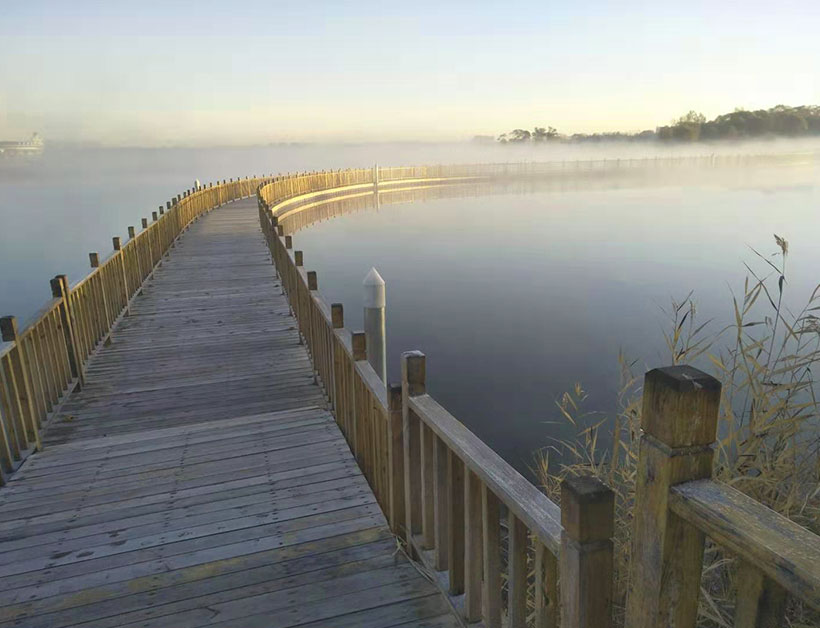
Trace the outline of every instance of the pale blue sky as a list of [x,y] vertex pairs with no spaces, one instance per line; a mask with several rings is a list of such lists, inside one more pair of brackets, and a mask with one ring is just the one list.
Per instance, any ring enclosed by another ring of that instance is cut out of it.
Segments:
[[4,1],[0,10],[0,139],[38,130],[52,140],[82,140],[118,144],[189,144],[316,140],[461,139],[477,134],[495,134],[517,126],[552,125],[564,133],[652,128],[694,108],[711,117],[738,106],[757,108],[780,104],[820,104],[820,4],[817,0],[676,2],[626,0],[619,2],[389,2],[163,1]]

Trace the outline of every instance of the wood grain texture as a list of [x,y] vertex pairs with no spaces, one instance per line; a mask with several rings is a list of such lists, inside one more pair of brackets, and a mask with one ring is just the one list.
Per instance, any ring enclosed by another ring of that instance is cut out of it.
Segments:
[[[97,349],[86,365],[83,388],[64,402],[43,434],[47,447],[29,458],[0,494],[0,625],[34,628],[148,626],[320,626],[459,625],[439,591],[400,554],[375,497],[329,412],[275,274],[259,231],[255,201],[239,201],[203,216],[179,239],[115,326],[112,344]],[[114,267],[107,282],[86,282],[82,289],[106,290],[107,302],[77,319],[90,340],[97,337],[111,311],[125,302],[107,303],[123,273]],[[152,231],[152,261],[171,238],[164,213]],[[37,384],[44,408],[50,383],[43,377]],[[65,378],[72,376],[69,355],[62,355]],[[65,329],[55,327],[52,337],[62,340]]]
[[820,537],[744,494],[723,483],[709,480],[700,480],[674,486],[670,491],[669,506],[672,511],[704,532],[718,544],[737,556],[790,593],[802,599],[815,608],[820,609]]

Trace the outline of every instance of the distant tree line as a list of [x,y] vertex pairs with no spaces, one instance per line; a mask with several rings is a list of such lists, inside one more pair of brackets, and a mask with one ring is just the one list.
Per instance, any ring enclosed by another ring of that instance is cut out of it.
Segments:
[[[639,141],[687,142],[710,140],[754,138],[816,136],[820,135],[820,106],[805,106],[793,107],[779,105],[766,110],[750,111],[738,108],[733,112],[717,116],[714,120],[707,121],[703,114],[692,111],[674,121],[669,125],[659,127],[655,130],[647,130],[636,133],[603,133],[562,135],[553,127],[535,127],[532,131],[518,128],[503,134],[494,139],[499,143],[508,144],[563,142]],[[476,136],[473,141],[480,142],[493,141],[491,136]]]
[[667,126],[657,128],[657,137],[661,140],[691,141],[721,139],[760,138],[770,136],[797,137],[811,135],[820,135],[820,106],[805,106],[793,107],[779,105],[766,110],[749,111],[739,108],[732,112],[718,116],[713,120],[707,121],[703,115],[692,111]]

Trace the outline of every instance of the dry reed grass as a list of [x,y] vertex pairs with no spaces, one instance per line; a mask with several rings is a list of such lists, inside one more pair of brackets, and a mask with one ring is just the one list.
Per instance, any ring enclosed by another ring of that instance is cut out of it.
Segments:
[[[767,271],[761,273],[748,264],[742,295],[732,295],[733,321],[712,333],[710,322],[696,324],[696,308],[691,293],[668,309],[670,331],[664,334],[671,364],[689,363],[709,371],[723,384],[714,477],[731,485],[809,529],[820,534],[820,410],[815,373],[820,360],[820,284],[797,312],[786,307],[788,242],[775,235],[776,253],[768,257],[753,251],[756,264]],[[627,587],[643,372],[621,354],[619,361],[621,377],[617,414],[612,417],[584,410],[586,394],[580,384],[563,395],[557,404],[562,418],[577,427],[576,440],[545,449],[538,456],[538,474],[548,495],[558,501],[560,480],[567,475],[592,474],[604,480],[616,494],[616,537],[615,612],[617,625],[622,625]],[[734,602],[734,558],[709,542],[705,551],[699,626],[731,628]],[[820,626],[820,616],[793,599],[789,604],[787,625],[796,628]],[[550,465],[550,453],[557,454],[558,464]],[[602,435],[611,437],[611,444],[603,442]]]

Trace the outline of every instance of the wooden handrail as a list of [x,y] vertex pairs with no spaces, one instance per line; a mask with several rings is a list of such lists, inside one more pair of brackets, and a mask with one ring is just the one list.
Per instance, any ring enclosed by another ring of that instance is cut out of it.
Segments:
[[[534,602],[536,626],[558,626],[559,578],[562,627],[607,628],[612,622],[613,494],[602,484],[564,481],[561,509],[527,481],[426,392],[424,356],[414,351],[402,357],[402,384],[385,386],[367,361],[364,333],[345,330],[342,305],[327,305],[318,292],[316,275],[306,270],[303,251],[294,251],[292,238],[280,221],[299,211],[333,201],[370,194],[368,187],[425,185],[435,176],[484,178],[533,175],[547,170],[531,163],[489,165],[363,169],[277,178],[258,189],[260,221],[303,339],[337,421],[393,529],[410,553],[434,573],[436,581],[464,622],[480,621],[487,627],[501,626],[503,614],[509,627],[527,626],[528,598]],[[670,624],[695,628],[705,534],[741,558],[736,626],[762,626],[782,616],[787,592],[817,605],[818,537],[734,490],[710,481],[720,387],[717,381],[692,367],[680,366],[648,372],[644,390],[643,431],[634,515],[635,525],[627,624],[631,627],[664,628]],[[507,596],[502,596],[502,551],[506,529]],[[645,165],[656,160],[629,160],[625,165]],[[708,163],[731,162],[732,158],[708,158]],[[680,163],[696,163],[696,158],[680,158]],[[804,546],[810,557],[798,558]]]
[[724,483],[710,480],[700,480],[672,486],[669,498],[669,509],[693,525],[743,561],[755,567],[789,593],[803,600],[820,611],[820,537],[746,495]]
[[561,509],[535,487],[428,394],[409,399],[410,408],[447,445],[448,449],[458,456],[471,471],[476,474],[501,502],[523,521],[532,534],[555,555],[559,553],[561,541]]
[[[11,316],[2,319],[4,346],[0,348],[0,482],[40,445],[40,431],[72,390],[83,385],[86,365],[102,343],[111,342],[113,328],[179,237],[202,214],[228,202],[257,193],[261,227],[311,361],[316,381],[321,384],[336,420],[392,528],[410,553],[429,567],[454,608],[466,622],[481,621],[488,628],[500,626],[503,613],[510,628],[524,627],[533,600],[537,627],[557,625],[560,573],[562,625],[568,628],[607,628],[611,622],[613,494],[598,482],[564,481],[561,510],[426,393],[425,356],[415,351],[402,356],[402,383],[385,386],[368,361],[365,333],[344,328],[343,308],[321,298],[317,274],[309,269],[279,220],[296,209],[364,190],[408,189],[449,182],[539,176],[571,168],[581,170],[652,166],[658,159],[514,164],[480,164],[357,169],[222,181],[180,194],[144,221],[141,234],[131,227],[125,245],[114,239],[114,252],[101,261],[91,254],[92,272],[70,287],[64,275],[51,280],[52,299],[22,331]],[[705,534],[741,557],[740,580],[749,585],[739,593],[736,619],[739,625],[759,625],[783,612],[787,592],[818,605],[818,538],[727,487],[710,481],[720,388],[712,378],[687,366],[647,373],[636,497],[632,582],[626,616],[629,627],[695,626]],[[731,163],[737,157],[675,158],[665,163]],[[771,159],[754,155],[746,161]]]
[[152,214],[153,222],[143,221],[144,230],[140,233],[129,227],[129,240],[122,246],[118,237],[112,239],[113,251],[101,259],[97,253],[90,254],[91,272],[70,286],[64,275],[51,280],[52,299],[19,331],[15,317],[5,317],[3,340],[6,344],[0,345],[0,483],[23,462],[27,455],[41,447],[40,431],[71,392],[82,385],[87,362],[102,343],[110,342],[112,329],[121,317],[128,314],[131,300],[142,291],[142,286],[183,231],[202,214],[226,202],[250,196],[272,177],[260,177],[207,186],[179,195]]

